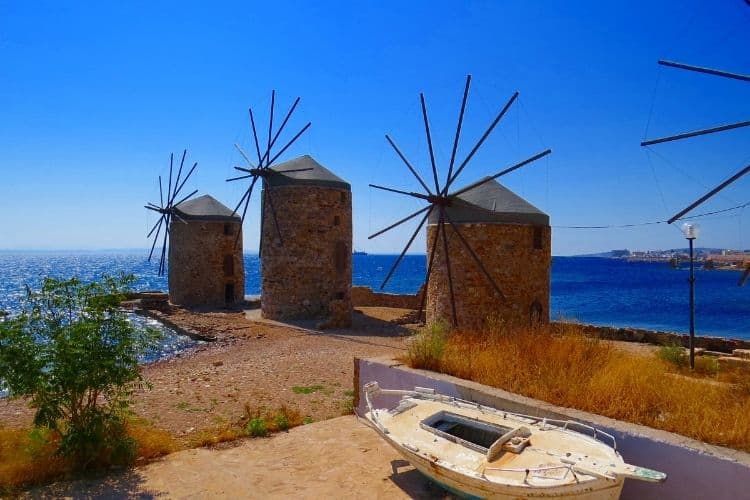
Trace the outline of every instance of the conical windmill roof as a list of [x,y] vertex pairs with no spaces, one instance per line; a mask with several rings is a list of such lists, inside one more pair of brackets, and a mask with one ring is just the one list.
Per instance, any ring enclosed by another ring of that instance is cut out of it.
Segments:
[[[454,223],[479,223],[545,225],[549,225],[549,216],[510,190],[494,180],[490,180],[475,187],[459,195],[457,200],[447,210],[448,215]],[[439,215],[437,210],[430,214],[429,224],[437,224]]]
[[[305,155],[272,167],[276,174],[269,176],[268,183],[272,186],[312,186],[331,187],[349,190],[351,189],[350,184],[334,174],[315,160],[310,155]],[[285,173],[286,171],[300,169],[311,169],[309,170]]]
[[203,195],[199,197],[185,201],[175,206],[174,209],[180,217],[186,220],[227,221],[238,222],[242,219],[230,209],[209,195]]

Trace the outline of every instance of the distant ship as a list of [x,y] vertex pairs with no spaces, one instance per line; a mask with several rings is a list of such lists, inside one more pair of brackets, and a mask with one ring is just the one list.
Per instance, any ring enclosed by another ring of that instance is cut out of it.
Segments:
[[364,251],[360,251],[354,250],[352,253],[352,255],[368,255],[368,253]]

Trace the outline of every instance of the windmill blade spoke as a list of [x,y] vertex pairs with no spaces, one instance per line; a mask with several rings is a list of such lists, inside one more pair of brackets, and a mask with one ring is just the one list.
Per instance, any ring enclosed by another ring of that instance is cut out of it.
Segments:
[[234,166],[236,167],[232,167],[236,170],[248,173],[252,173],[253,171],[253,170],[237,166]]
[[311,122],[309,122],[280,150],[280,151],[270,160],[264,165],[267,167],[269,166],[280,156],[311,126]]
[[146,238],[150,238],[154,231],[162,224],[164,216],[162,215],[157,221],[152,228],[148,233],[146,237]]
[[746,75],[720,70],[681,63],[663,60],[659,60],[658,64],[670,67],[714,75],[714,76],[718,76],[750,82],[750,75]]
[[432,193],[430,189],[422,178],[417,172],[411,164],[406,158],[387,133],[385,137],[397,154],[406,165],[411,172],[416,178],[423,187],[427,193],[431,195]]
[[485,132],[481,137],[450,179],[449,180],[445,187],[445,192],[447,192],[450,186],[455,181],[474,155],[497,125],[517,98],[520,92],[515,92]]
[[666,222],[671,225],[674,221],[679,219],[692,210],[710,198],[730,184],[744,175],[750,170],[750,164],[717,186],[693,203],[672,217]]
[[157,242],[159,239],[160,232],[162,227],[162,224],[164,220],[164,216],[162,216],[157,224],[157,231],[153,239],[153,241],[151,249],[149,254],[148,261],[150,262]]
[[267,148],[263,156],[263,160],[267,160],[270,154],[272,137],[273,120],[275,103],[275,90],[272,90],[271,102],[270,107],[269,122],[267,142]]
[[424,200],[428,200],[429,198],[428,196],[423,194],[414,192],[410,192],[373,184],[369,184],[369,186],[378,189],[405,195]]
[[283,245],[283,239],[281,233],[273,200],[270,189],[268,184],[266,183],[264,187],[264,192],[269,203],[270,209],[271,207],[271,212],[274,223],[276,230],[278,236],[281,244]]
[[147,202],[147,205],[153,208],[157,209],[161,209],[162,207],[151,202]]
[[432,208],[432,205],[428,205],[391,225],[369,236],[368,235],[368,239],[372,239],[400,225],[410,220],[420,214]]
[[[257,180],[257,176],[256,178],[254,178],[249,187],[244,192],[242,197],[236,206],[233,211],[233,215],[236,215],[239,208],[245,200],[251,193],[256,180]],[[244,217],[243,220],[244,222]]]
[[159,267],[159,274],[160,276],[164,274],[167,244],[169,232],[169,226],[171,218],[168,214],[166,217],[162,248]]
[[[242,215],[240,229],[236,235],[234,244],[235,248],[237,247],[242,231],[241,231],[249,204],[254,186],[257,181],[257,177],[254,178],[246,192],[246,196],[243,196],[243,199],[245,199],[245,204]],[[243,202],[240,200],[240,204]],[[235,211],[236,214],[236,208]]]
[[285,127],[288,121],[293,113],[301,98],[297,97],[281,124],[270,143],[269,149],[264,157],[267,159],[271,149],[275,144],[279,136]]
[[177,213],[175,211],[173,214],[174,217],[184,224],[188,224],[188,222]]
[[[255,168],[255,167],[246,154],[242,149],[237,143],[233,143],[235,148],[245,160],[247,163],[251,168]],[[240,167],[236,167],[234,168],[238,168]]]
[[406,245],[397,259],[394,263],[380,287],[381,291],[384,288],[401,262],[405,254],[408,250],[412,244],[417,235],[420,231],[428,218],[429,212],[424,215],[424,216],[408,241]]
[[495,281],[485,267],[482,262],[463,235],[456,224],[452,220],[446,210],[445,212],[445,217],[459,238],[461,242],[473,259],[478,267],[501,298],[505,299],[505,296]]
[[186,196],[181,199],[181,200],[174,204],[176,206],[180,205],[180,204],[188,199],[194,195],[199,191],[197,189],[195,190]]
[[163,211],[159,208],[158,207],[156,208],[152,206],[146,205],[144,205],[144,208],[160,213]]
[[254,177],[254,174],[247,174],[249,175],[245,175],[231,178],[226,179],[226,182],[230,182],[244,179],[251,178],[249,177]]
[[486,177],[459,190],[450,194],[452,197],[456,196],[475,188],[480,185],[507,174],[533,162],[550,154],[551,154],[552,150],[548,149],[518,163],[498,173],[488,177]]
[[[180,183],[180,180],[183,167],[187,152],[186,148],[185,150],[184,148],[183,153],[178,170],[178,173],[176,179],[175,184],[177,187]],[[177,196],[177,192],[173,193],[173,198]]]
[[441,192],[439,184],[437,170],[435,162],[434,154],[431,135],[429,125],[429,123],[424,95],[423,93],[420,93],[420,98],[421,106],[423,117],[424,124],[428,146],[432,170],[434,179],[435,187],[435,192],[439,193]]
[[197,162],[196,161],[189,171],[178,188],[173,197],[174,198],[176,197],[178,193],[179,193],[194,171],[197,166]]
[[[429,282],[433,267],[436,251],[436,247],[442,225],[438,224],[433,238],[431,247],[428,248],[428,253],[430,254],[425,281],[423,287],[423,291],[418,312],[418,318],[421,318],[425,305]],[[430,248],[433,250],[430,252]]]
[[741,277],[738,283],[738,286],[743,287],[750,275],[750,264],[748,264]]
[[249,108],[249,112],[251,127],[253,134],[256,151],[258,159],[258,168],[262,167],[262,157],[260,152],[259,143],[255,122],[253,113],[251,108]]
[[446,182],[446,187],[444,188],[443,195],[447,190],[447,186],[452,176],[460,135],[464,115],[471,81],[471,75],[467,75],[465,87],[461,106],[452,150]]
[[440,218],[438,223],[442,230],[442,237],[444,253],[444,258],[446,266],[449,288],[449,292],[452,315],[452,322],[454,327],[457,326],[457,319],[455,299],[450,259],[446,231],[444,226],[445,222],[445,209],[441,207],[441,211]]
[[674,135],[645,141],[641,142],[641,146],[646,146],[694,137],[714,133],[730,130],[743,127],[750,126],[750,120],[744,121],[715,127],[711,128],[682,133]]
[[163,196],[162,181],[160,174],[158,177],[159,182],[160,200],[160,206],[163,206],[164,204]]
[[173,159],[173,155],[174,154],[170,153],[170,160],[169,179],[168,186],[167,205],[169,205],[172,198],[172,181]]

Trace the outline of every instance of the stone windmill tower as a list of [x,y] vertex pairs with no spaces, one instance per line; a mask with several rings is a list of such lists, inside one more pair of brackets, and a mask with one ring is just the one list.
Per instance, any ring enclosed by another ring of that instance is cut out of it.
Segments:
[[412,192],[370,184],[376,188],[408,196],[426,202],[424,207],[371,236],[373,238],[421,215],[421,221],[380,287],[385,286],[423,226],[427,223],[427,247],[428,261],[426,281],[420,307],[420,315],[427,302],[427,322],[449,318],[453,325],[469,329],[480,329],[488,317],[497,316],[509,322],[525,324],[549,321],[550,230],[548,217],[537,209],[495,181],[499,177],[514,171],[551,153],[549,149],[460,189],[453,189],[454,182],[518,97],[518,92],[514,93],[460,164],[456,159],[460,136],[471,80],[470,74],[466,82],[450,159],[444,182],[439,178],[424,94],[420,98],[434,184],[429,186],[387,134],[386,139],[422,187],[424,192]]
[[[242,302],[244,298],[244,267],[241,238],[241,219],[228,208],[209,195],[205,195],[174,206],[175,213],[181,220],[172,222],[170,233],[169,260],[169,291],[170,301],[174,304],[194,306],[199,305],[222,306]],[[240,233],[239,243],[234,243]]]
[[261,260],[262,280],[261,309],[264,317],[276,319],[309,318],[328,318],[331,326],[349,326],[351,319],[352,243],[352,206],[350,185],[308,156],[303,156],[276,166],[274,175],[269,177],[265,188],[273,201],[275,216],[271,213],[270,204],[262,206]]
[[261,230],[259,254],[261,261],[262,284],[261,289],[261,310],[263,317],[274,319],[327,319],[327,326],[348,326],[351,321],[351,294],[352,210],[350,185],[332,173],[309,156],[304,156],[276,165],[277,159],[311,126],[309,122],[277,152],[271,151],[293,113],[300,99],[296,99],[278,128],[274,131],[275,90],[272,94],[267,140],[262,151],[252,108],[249,113],[257,160],[253,160],[235,144],[247,165],[234,168],[244,174],[227,181],[249,180],[249,185],[236,207],[235,212],[244,204],[242,215],[243,222],[254,189],[259,180],[261,192]]
[[[516,325],[549,323],[549,311],[551,250],[551,232],[548,216],[505,187],[493,180],[462,193],[446,210],[446,217],[454,223],[445,228],[452,275],[449,280],[443,247],[439,244],[427,250],[436,253],[435,264],[427,289],[426,318],[427,323],[451,319],[451,280],[461,285],[453,288],[457,323],[462,327],[475,330],[482,329],[488,316],[496,316]],[[473,251],[504,295],[502,301],[487,287],[486,278],[464,246],[462,238]],[[427,240],[432,242],[438,229],[439,215],[434,212],[428,219]],[[428,261],[434,258],[428,252]]]
[[173,155],[171,155],[166,197],[159,176],[160,204],[149,203],[144,207],[161,215],[147,237],[155,235],[148,260],[153,256],[157,243],[161,242],[161,253],[159,263],[159,275],[163,275],[168,260],[170,301],[174,304],[188,306],[222,306],[240,302],[244,299],[244,267],[241,242],[241,218],[208,194],[191,200],[196,190],[176,201],[182,189],[196,167],[196,162],[182,179],[187,151],[184,151],[176,177],[173,177]]

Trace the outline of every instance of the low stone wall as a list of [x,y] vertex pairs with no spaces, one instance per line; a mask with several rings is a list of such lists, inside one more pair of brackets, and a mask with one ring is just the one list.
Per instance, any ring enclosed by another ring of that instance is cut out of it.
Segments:
[[[689,347],[689,335],[670,332],[662,332],[642,329],[599,326],[575,323],[587,334],[592,335],[605,339],[647,343],[659,345],[668,345],[673,344]],[[736,349],[750,349],[750,341],[708,336],[695,336],[695,346],[710,351],[715,351],[727,353],[731,353]],[[560,322],[554,322],[555,325],[565,325],[570,323]]]
[[[710,445],[675,434],[554,405],[447,375],[408,368],[390,358],[354,359],[355,408],[359,415],[364,415],[365,407],[364,398],[360,397],[363,384],[375,380],[385,389],[411,390],[416,386],[434,388],[437,392],[504,410],[541,417],[576,420],[596,427],[612,435],[617,439],[618,449],[626,462],[666,472],[669,477],[664,484],[656,484],[626,480],[621,499],[628,500],[707,498],[717,500],[747,498],[747,485],[750,480],[750,454],[726,448]],[[395,398],[378,397],[378,403],[395,404]]]
[[416,294],[401,294],[381,293],[373,291],[370,287],[362,286],[352,286],[351,290],[352,300],[352,306],[359,306],[384,307],[412,309],[418,309],[420,305],[421,295],[421,290]]

